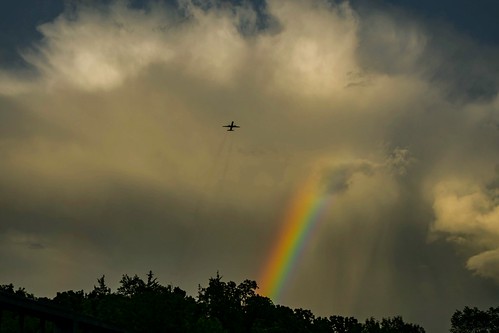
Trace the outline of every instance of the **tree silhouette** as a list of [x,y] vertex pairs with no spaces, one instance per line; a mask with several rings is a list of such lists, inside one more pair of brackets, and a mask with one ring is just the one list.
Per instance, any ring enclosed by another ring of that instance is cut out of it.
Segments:
[[[424,329],[418,325],[405,323],[401,317],[385,318],[378,320],[369,317],[363,324],[353,317],[332,316],[328,317],[316,317],[309,309],[294,309],[281,305],[276,305],[268,298],[257,294],[257,283],[249,279],[237,284],[232,281],[224,282],[218,271],[215,277],[210,278],[206,287],[199,286],[197,299],[187,295],[185,291],[178,287],[161,285],[150,270],[145,280],[137,275],[123,275],[115,293],[107,286],[104,275],[97,279],[97,283],[87,295],[83,290],[58,292],[53,299],[39,299],[40,302],[49,302],[81,314],[93,317],[103,322],[125,328],[132,333],[154,333],[165,332],[182,333],[186,332],[203,333],[285,333],[289,332],[304,333],[423,333]],[[499,308],[484,312],[477,309],[466,308],[463,312],[457,311],[452,318],[453,333],[484,332],[497,332]],[[16,331],[18,326],[17,314],[4,311],[0,327],[0,333]],[[15,289],[13,285],[0,285],[0,292],[34,299],[34,296],[22,288]],[[37,332],[36,322],[27,320],[24,328],[26,333]],[[49,325],[45,328],[45,333],[53,333],[53,327]],[[476,329],[479,323],[485,323],[484,330]]]
[[362,324],[358,322],[358,320],[352,317],[330,316],[329,319],[329,326],[332,330],[332,332],[339,333],[361,333],[363,328]]
[[386,333],[396,333],[400,332],[415,333],[424,333],[424,329],[418,325],[405,323],[400,315],[392,318],[382,318],[380,326],[381,328],[381,332]]
[[34,295],[30,293],[28,293],[25,289],[20,287],[16,290],[13,284],[12,283],[8,284],[0,285],[0,292],[4,292],[4,293],[32,299],[34,299]]
[[133,277],[131,277],[125,274],[120,281],[121,286],[117,289],[118,293],[119,294],[127,297],[131,297],[145,290],[146,286],[145,282],[135,274]]
[[136,275],[132,278],[125,274],[120,281],[121,285],[118,289],[118,295],[125,298],[114,300],[122,303],[125,316],[122,320],[136,332],[187,332],[192,323],[196,321],[196,303],[194,298],[187,296],[186,292],[177,287],[167,286],[166,287],[159,284],[151,271],[147,275],[147,282],[144,281]]
[[480,310],[477,308],[464,307],[463,311],[456,311],[451,318],[451,333],[488,333],[499,332],[499,307],[493,308],[492,307],[485,311]]
[[216,277],[209,279],[208,287],[205,288],[199,287],[198,300],[202,308],[204,313],[207,318],[215,318],[230,332],[241,332],[243,328],[243,307],[248,299],[255,294],[254,289],[256,289],[256,283],[252,284],[246,281],[238,286],[233,281],[223,282],[221,277],[217,271]]
[[[17,332],[22,324],[23,331],[28,333],[37,331],[39,324],[38,320],[34,318],[24,318],[24,316],[18,313],[10,311],[7,309],[3,310],[0,306],[0,333],[6,333]],[[5,295],[12,296],[19,299],[25,298],[33,300],[36,298],[33,294],[29,293],[24,288],[18,287],[16,290],[12,283],[8,284],[0,285],[0,293]]]
[[83,290],[75,292],[71,290],[70,291],[58,292],[57,293],[53,300],[53,302],[60,306],[75,312],[84,313],[86,298]]
[[111,288],[107,287],[106,283],[105,282],[105,275],[101,276],[103,277],[97,279],[98,283],[98,286],[94,286],[94,289],[88,294],[89,298],[101,298],[107,296],[111,294]]

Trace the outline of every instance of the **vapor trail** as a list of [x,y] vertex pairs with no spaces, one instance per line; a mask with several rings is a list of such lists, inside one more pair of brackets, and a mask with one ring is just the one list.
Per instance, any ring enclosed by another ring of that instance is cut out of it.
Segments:
[[211,163],[209,168],[205,169],[206,171],[200,180],[203,184],[200,196],[197,201],[195,207],[193,217],[195,221],[199,216],[199,214],[206,199],[207,192],[209,191],[210,184],[215,184],[211,181],[215,178],[215,171],[220,162],[220,158],[226,146],[227,140],[228,135],[224,135],[217,148],[214,155],[213,155]]

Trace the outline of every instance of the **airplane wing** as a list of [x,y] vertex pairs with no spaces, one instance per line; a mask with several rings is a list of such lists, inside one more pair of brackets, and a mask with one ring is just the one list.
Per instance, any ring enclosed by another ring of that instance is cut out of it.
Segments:
[[232,124],[227,125],[223,125],[222,127],[226,127],[229,128],[228,131],[233,131],[233,128],[240,128],[240,126],[234,124],[234,122],[230,123]]

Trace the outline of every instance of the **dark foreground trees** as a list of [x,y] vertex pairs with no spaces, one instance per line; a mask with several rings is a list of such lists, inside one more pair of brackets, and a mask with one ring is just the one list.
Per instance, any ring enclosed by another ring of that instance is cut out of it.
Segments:
[[[60,292],[51,300],[44,300],[82,314],[92,316],[104,322],[128,329],[131,332],[143,333],[167,332],[222,333],[251,333],[270,332],[274,333],[301,332],[321,333],[325,332],[340,333],[421,333],[425,330],[418,325],[405,323],[401,317],[385,318],[380,320],[368,319],[363,323],[352,317],[333,316],[327,317],[315,317],[310,310],[296,309],[274,304],[270,299],[257,294],[257,285],[255,281],[246,280],[238,284],[231,281],[225,282],[219,274],[209,280],[208,286],[199,288],[197,299],[193,298],[177,287],[161,285],[150,271],[144,280],[136,275],[132,276],[124,275],[116,292],[107,287],[104,276],[98,279],[98,283],[89,294],[82,291],[68,291]],[[14,290],[13,285],[0,286],[4,292],[16,294],[20,296],[34,298],[23,289]],[[11,314],[9,319],[4,315],[0,329],[0,333],[9,332],[5,323],[11,320],[8,329],[12,329],[16,314]],[[36,328],[26,325],[25,332],[37,332]],[[50,326],[45,332],[51,332]]]
[[451,333],[494,333],[499,332],[499,307],[493,308],[489,308],[489,310],[483,311],[475,307],[473,308],[466,307],[461,311],[456,311],[451,318]]

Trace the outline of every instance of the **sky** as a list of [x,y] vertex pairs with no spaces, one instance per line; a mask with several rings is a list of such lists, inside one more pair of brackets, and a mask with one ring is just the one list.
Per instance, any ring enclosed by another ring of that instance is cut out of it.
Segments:
[[[90,290],[103,273],[114,290],[123,274],[144,276],[151,269],[162,283],[176,285],[192,294],[218,272],[228,281],[256,280],[260,285],[292,213],[308,194],[310,210],[325,201],[318,216],[303,218],[309,231],[301,233],[301,247],[293,257],[278,294],[272,294],[274,303],[309,309],[321,316],[337,314],[359,318],[402,315],[404,320],[422,325],[429,333],[447,332],[453,312],[466,306],[499,306],[499,44],[498,3],[493,1],[327,1],[323,0],[257,1],[167,1],[43,2],[27,0],[0,4],[0,284],[12,283],[40,296],[53,297],[58,290]],[[233,121],[242,127],[231,133],[221,126]],[[312,178],[314,192],[307,187]]]

